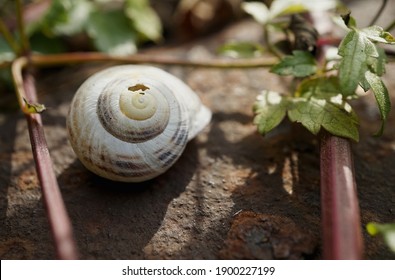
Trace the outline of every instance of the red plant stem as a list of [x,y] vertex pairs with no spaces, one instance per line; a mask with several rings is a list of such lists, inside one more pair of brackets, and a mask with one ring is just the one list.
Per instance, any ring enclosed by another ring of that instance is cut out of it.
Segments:
[[[321,192],[321,214],[323,253],[323,259],[332,259],[336,260],[353,259],[362,259],[363,255],[363,240],[362,236],[359,205],[354,174],[355,172],[352,156],[351,145],[350,140],[332,135],[324,130],[320,135],[320,162]],[[321,65],[324,65],[325,59],[325,54],[329,46],[332,42],[323,40],[322,35],[317,41],[318,60]],[[332,21],[328,14],[317,17],[322,25],[325,20],[328,25],[333,25]],[[317,22],[312,23],[317,27]]]
[[[41,186],[45,206],[51,230],[55,244],[58,259],[77,259],[77,251],[73,236],[71,223],[67,214],[54,171],[45,137],[41,118],[41,114],[25,114],[28,125],[30,138],[36,169]],[[37,100],[34,76],[28,72],[24,74],[23,85],[26,97],[31,102],[36,102]]]
[[350,140],[331,135],[328,133],[324,133],[321,137],[320,157],[321,189],[321,204],[323,239],[323,259],[362,259],[363,253],[363,242],[361,229],[360,214],[356,189],[356,184],[354,176],[354,168],[353,164]]

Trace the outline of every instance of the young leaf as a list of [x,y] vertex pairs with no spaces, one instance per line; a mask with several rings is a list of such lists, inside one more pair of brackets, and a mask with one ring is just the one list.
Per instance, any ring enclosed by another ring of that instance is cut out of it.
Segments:
[[286,114],[287,102],[279,93],[265,90],[258,96],[253,108],[255,115],[254,122],[258,127],[258,131],[262,134],[266,134],[278,125],[282,121]]
[[342,94],[346,96],[353,95],[358,85],[363,78],[368,68],[368,63],[367,61],[369,57],[380,57],[376,47],[367,37],[357,30],[351,30],[342,41],[339,47],[339,55],[343,57],[339,66],[339,78],[340,86],[342,90]]
[[[368,69],[373,73],[377,75],[378,76],[382,76],[385,72],[385,67],[386,61],[387,61],[385,52],[383,48],[381,48],[377,47],[378,57],[373,57],[371,56],[367,58]],[[359,83],[360,87],[361,86],[366,93],[371,87],[369,83],[366,79],[366,73],[361,79]]]
[[395,224],[385,224],[369,223],[366,228],[367,228],[368,233],[373,236],[379,234],[383,236],[384,240],[390,249],[394,252],[395,252]]
[[43,104],[36,103],[32,103],[28,102],[25,98],[22,99],[24,100],[26,107],[26,111],[29,113],[41,113],[45,111],[46,109],[45,105]]
[[112,10],[114,11],[92,13],[88,21],[87,28],[88,35],[92,38],[96,48],[100,51],[106,52],[113,55],[125,55],[134,53],[137,49],[136,44],[136,35],[132,28],[131,28],[129,19],[125,16],[123,12],[118,10]]
[[304,126],[316,136],[322,127],[334,135],[352,139],[356,141],[359,141],[358,126],[358,121],[356,116],[349,104],[343,101],[339,103],[335,103],[324,99],[318,99],[313,97],[308,99],[304,98],[294,99],[291,109],[288,111],[288,115],[291,121],[298,122]]
[[394,44],[395,42],[395,38],[388,32],[384,31],[382,27],[378,26],[371,26],[361,30],[362,33],[371,40],[377,42],[388,44]]
[[387,120],[391,107],[390,99],[389,96],[388,91],[385,85],[382,81],[380,77],[373,73],[369,71],[368,70],[365,74],[366,81],[368,82],[375,96],[380,112],[382,120],[382,124],[380,130],[375,134],[378,135],[382,135],[384,128],[385,121]]
[[367,81],[365,77],[364,77],[360,80],[359,84],[362,88],[365,91],[363,92],[367,92],[370,89],[370,85]]
[[378,75],[378,76],[382,76],[385,72],[385,65],[387,61],[386,55],[384,49],[379,47],[377,47],[378,57],[368,57],[367,62],[369,66],[370,71]]
[[308,52],[298,50],[294,50],[292,56],[287,56],[283,58],[280,62],[272,67],[270,71],[279,75],[293,75],[296,77],[305,77],[313,74],[316,72],[317,68],[315,60],[312,54]]

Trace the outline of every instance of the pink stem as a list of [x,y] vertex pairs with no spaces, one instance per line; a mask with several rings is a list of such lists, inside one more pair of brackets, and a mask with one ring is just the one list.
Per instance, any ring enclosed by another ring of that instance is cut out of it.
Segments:
[[363,242],[361,229],[360,214],[356,189],[356,184],[354,176],[354,168],[353,164],[350,140],[324,133],[321,138],[320,156],[321,172],[321,207],[322,219],[323,241],[323,259],[362,259],[363,253]]
[[[40,114],[25,114],[28,123],[30,139],[36,167],[42,190],[44,202],[51,230],[55,244],[57,255],[59,259],[77,259],[77,251],[72,232],[72,228],[59,188],[53,167],[45,137]],[[31,102],[36,102],[37,100],[34,77],[29,73],[25,73],[24,78],[23,85],[27,99]]]

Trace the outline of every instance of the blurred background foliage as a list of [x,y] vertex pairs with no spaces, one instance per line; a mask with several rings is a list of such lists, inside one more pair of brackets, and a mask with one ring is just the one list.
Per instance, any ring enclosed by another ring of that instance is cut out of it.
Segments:
[[[133,54],[140,48],[162,45],[176,45],[218,31],[223,27],[241,17],[241,4],[244,0],[23,0],[23,19],[31,50],[36,53],[49,54],[79,51],[100,51],[116,56],[121,56]],[[13,93],[13,86],[9,67],[4,67],[15,58],[15,54],[5,40],[2,33],[0,33],[0,92]],[[0,0],[0,17],[17,42],[19,37],[15,0]],[[16,111],[17,106],[10,106],[9,99],[1,109],[13,107]]]
[[[95,50],[108,53],[112,55],[126,55],[135,53],[139,47],[154,43],[158,44],[167,41],[184,41],[217,30],[240,14],[240,4],[243,0],[89,0],[33,0],[24,2],[24,18],[26,25],[26,31],[30,41],[32,50],[41,53],[55,53],[78,50],[78,51]],[[15,15],[15,0],[0,0],[0,15],[7,26],[16,36],[17,22]],[[0,61],[11,60],[14,56],[2,37],[0,37]]]

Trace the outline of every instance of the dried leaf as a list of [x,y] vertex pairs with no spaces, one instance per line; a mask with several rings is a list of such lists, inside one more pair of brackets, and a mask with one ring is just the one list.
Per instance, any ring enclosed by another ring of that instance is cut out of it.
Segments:
[[26,107],[26,112],[29,113],[41,113],[45,111],[46,109],[45,105],[44,104],[32,103],[28,102],[25,98],[22,99],[24,100]]

